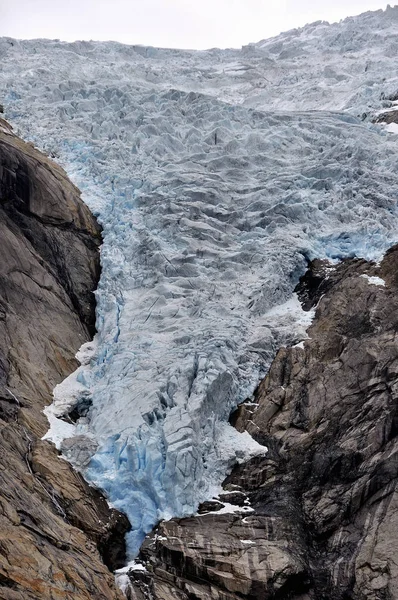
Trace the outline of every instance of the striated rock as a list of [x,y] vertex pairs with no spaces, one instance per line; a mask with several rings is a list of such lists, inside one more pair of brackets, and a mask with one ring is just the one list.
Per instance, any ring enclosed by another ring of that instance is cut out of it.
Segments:
[[385,123],[387,124],[398,123],[398,110],[390,110],[385,112],[384,112],[377,116],[374,121],[376,123]]
[[50,402],[53,387],[76,367],[75,352],[93,334],[95,321],[93,292],[99,276],[99,257],[100,229],[80,198],[79,191],[67,178],[63,170],[34,148],[14,135],[6,122],[0,119],[0,441],[0,598],[7,600],[48,599],[118,599],[112,575],[102,561],[101,556],[109,567],[121,566],[124,560],[124,535],[129,525],[125,516],[109,508],[103,497],[84,482],[59,455],[51,444],[40,439],[49,426],[41,410]]
[[[398,539],[396,534],[398,509],[397,479],[398,473],[398,247],[393,247],[379,266],[362,260],[348,260],[335,267],[315,260],[297,290],[307,310],[317,304],[316,316],[304,344],[279,350],[267,376],[261,383],[252,402],[241,405],[232,418],[239,431],[248,430],[256,440],[269,448],[268,454],[236,467],[223,485],[230,493],[231,513],[223,511],[163,523],[145,540],[140,557],[147,565],[146,582],[132,571],[132,597],[168,600],[306,599],[321,600],[398,600]],[[246,505],[232,500],[237,490],[247,496]]]

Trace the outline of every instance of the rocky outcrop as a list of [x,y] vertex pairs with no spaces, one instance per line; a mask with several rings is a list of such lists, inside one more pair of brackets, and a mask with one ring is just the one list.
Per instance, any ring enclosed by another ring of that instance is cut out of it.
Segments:
[[391,110],[388,112],[384,112],[376,118],[374,122],[377,123],[383,123],[387,124],[398,123],[398,110]]
[[398,123],[398,110],[394,110],[390,109],[389,111],[385,112],[382,113],[375,118],[374,122],[377,123],[382,123],[389,124]]
[[360,260],[348,260],[334,268],[316,260],[298,288],[305,309],[317,304],[316,316],[304,343],[279,351],[266,378],[261,382],[253,401],[243,404],[233,416],[233,422],[240,431],[248,430],[257,441],[269,447],[268,454],[236,467],[224,484],[226,492],[219,499],[220,504],[206,505],[207,514],[164,522],[145,540],[140,557],[148,570],[131,572],[132,597],[165,600],[299,599],[304,600],[390,600],[398,598],[398,539],[396,534],[398,522],[397,476],[398,472],[398,247],[394,247],[385,257],[380,266]]
[[79,192],[67,178],[63,170],[34,148],[14,135],[6,122],[0,119],[0,457],[0,598],[6,600],[49,599],[118,599],[112,575],[101,559],[100,552],[110,568],[124,563],[124,534],[128,527],[127,519],[116,511],[109,509],[103,497],[93,489],[61,458],[51,444],[40,439],[49,427],[42,412],[43,407],[51,402],[52,388],[78,366],[73,355],[81,344],[89,339],[94,329],[94,298],[92,292],[98,280],[100,231],[94,219],[80,199]]

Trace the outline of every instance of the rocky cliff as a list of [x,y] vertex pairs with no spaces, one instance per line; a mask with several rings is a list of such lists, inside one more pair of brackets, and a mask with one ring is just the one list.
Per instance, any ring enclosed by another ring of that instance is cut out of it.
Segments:
[[198,516],[164,522],[145,540],[140,557],[148,570],[129,573],[134,585],[130,593],[133,598],[154,598],[160,600],[236,600],[240,599],[387,600],[398,598],[397,536],[398,516],[397,477],[398,473],[397,404],[398,380],[398,247],[393,247],[379,266],[362,260],[346,260],[336,267],[315,260],[297,290],[306,310],[316,305],[316,316],[304,343],[279,351],[266,378],[262,381],[253,400],[242,405],[232,418],[239,431],[248,430],[256,440],[268,447],[268,455],[237,467],[224,483],[225,493],[215,502],[203,506]]
[[52,444],[40,440],[49,426],[41,410],[51,402],[52,388],[77,367],[74,355],[81,344],[89,339],[94,330],[94,298],[92,292],[98,280],[100,231],[95,221],[81,200],[78,189],[71,184],[63,170],[34,148],[14,135],[6,122],[0,119],[0,457],[0,599],[5,600],[50,599],[118,599],[112,575],[102,560],[111,568],[124,564],[124,534],[128,527],[127,519],[116,511],[109,509],[105,500],[60,458]]

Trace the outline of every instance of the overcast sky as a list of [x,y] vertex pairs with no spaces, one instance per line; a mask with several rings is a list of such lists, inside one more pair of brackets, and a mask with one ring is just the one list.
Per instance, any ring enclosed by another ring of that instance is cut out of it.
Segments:
[[78,39],[113,40],[131,44],[140,44],[180,48],[238,47],[320,19],[334,21],[369,10],[375,10],[386,7],[387,2],[372,0],[111,0],[0,0],[0,36],[8,36],[22,39],[42,37],[70,41]]

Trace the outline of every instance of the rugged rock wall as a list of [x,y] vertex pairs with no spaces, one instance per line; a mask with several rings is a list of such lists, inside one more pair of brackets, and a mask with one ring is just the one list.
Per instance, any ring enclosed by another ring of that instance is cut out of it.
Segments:
[[[163,522],[144,544],[140,558],[147,564],[147,571],[130,574],[135,583],[132,597],[171,600],[297,599],[304,600],[390,600],[398,598],[398,539],[396,534],[398,525],[398,417],[397,404],[398,382],[398,246],[387,254],[379,267],[361,260],[349,260],[332,269],[317,261],[301,283],[299,291],[306,309],[317,303],[316,317],[304,344],[279,350],[267,377],[257,389],[255,403],[242,404],[233,418],[239,431],[247,430],[269,449],[268,455],[237,467],[223,485],[229,494],[219,497],[222,503],[252,507],[253,511],[241,514],[212,512],[192,518]],[[205,509],[220,509],[220,505],[209,505]]]
[[116,511],[110,510],[101,495],[87,485],[57,453],[52,444],[39,440],[49,427],[41,409],[50,402],[53,387],[76,367],[75,352],[94,330],[94,298],[92,293],[99,276],[98,248],[100,241],[99,227],[80,199],[79,193],[60,168],[32,147],[13,135],[7,123],[0,119],[0,599],[5,600],[50,599],[105,599],[118,598],[112,575],[101,560],[99,550],[110,567],[120,566],[124,559],[123,536],[128,527],[127,519]]

